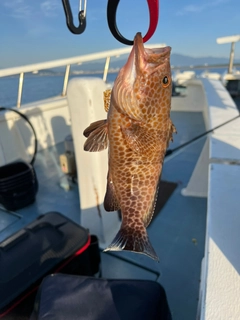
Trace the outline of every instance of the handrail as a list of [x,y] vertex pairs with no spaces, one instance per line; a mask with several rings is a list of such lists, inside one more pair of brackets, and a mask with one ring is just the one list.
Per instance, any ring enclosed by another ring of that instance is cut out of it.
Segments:
[[[105,66],[103,72],[103,80],[106,81],[109,67],[110,58],[115,56],[118,57],[123,54],[127,54],[131,51],[131,47],[125,47],[127,48],[114,49],[112,50],[89,54],[70,58],[56,60],[39,63],[33,64],[17,67],[10,68],[0,69],[0,78],[3,77],[17,75],[19,74],[19,81],[17,102],[17,106],[19,109],[21,105],[22,89],[23,87],[24,73],[29,72],[36,72],[40,70],[66,66],[63,85],[62,96],[65,96],[66,94],[70,71],[71,64],[80,64],[84,62],[88,62],[102,59],[106,58]],[[165,44],[154,44],[150,45],[145,45],[146,48],[158,48],[166,46]]]
[[[74,57],[70,58],[55,60],[44,62],[33,64],[17,67],[8,68],[2,69],[0,69],[0,77],[10,76],[19,74],[23,72],[23,73],[36,71],[58,67],[75,64],[97,60],[102,59],[108,57],[112,57],[117,56],[128,53],[131,51],[131,47],[126,47],[118,49],[117,49],[84,55]],[[150,45],[145,45],[146,48],[158,48],[163,47],[166,45],[164,44],[152,44]]]
[[70,64],[66,66],[66,69],[64,78],[64,82],[63,87],[62,96],[65,96],[67,91],[67,87],[69,78],[70,68],[71,67]]
[[[123,48],[116,49],[95,53],[89,54],[68,58],[49,61],[33,64],[10,68],[0,69],[0,78],[15,75],[19,75],[19,82],[17,102],[17,107],[20,108],[21,104],[22,91],[24,78],[24,73],[31,72],[36,72],[41,70],[54,68],[66,66],[64,78],[63,88],[62,92],[62,96],[65,96],[67,88],[70,72],[71,65],[76,64],[80,64],[85,62],[89,62],[98,60],[106,58],[106,60],[103,72],[103,80],[106,81],[111,57],[118,57],[121,55],[129,53],[131,51],[131,47],[125,47]],[[202,69],[223,68],[229,66],[226,64],[211,65],[203,64],[205,65],[176,66],[172,66],[172,70],[181,70],[198,69]],[[147,48],[158,48],[166,46],[165,44],[149,44],[144,46]],[[240,64],[239,63],[235,63],[234,66],[239,68]]]

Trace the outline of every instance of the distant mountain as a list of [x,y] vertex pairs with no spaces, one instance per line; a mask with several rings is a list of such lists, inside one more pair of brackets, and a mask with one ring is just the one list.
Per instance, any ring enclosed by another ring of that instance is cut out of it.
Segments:
[[[228,58],[206,57],[193,57],[175,53],[171,54],[171,67],[184,67],[204,65],[213,65],[228,64],[229,60]],[[105,60],[97,62],[92,62],[84,63],[80,65],[72,65],[70,70],[71,74],[78,75],[82,74],[86,74],[103,73],[104,68],[105,64]],[[39,72],[31,73],[27,73],[28,76],[50,76],[63,75],[65,72],[65,67],[59,67],[54,69],[40,70]],[[112,58],[110,62],[109,68],[109,72],[118,72],[121,67],[127,62],[128,55],[123,55],[120,59]],[[240,59],[235,59],[234,62],[236,63],[240,63]]]
[[[171,65],[176,67],[177,66],[193,66],[202,65],[206,64],[211,65],[228,64],[229,60],[228,58],[208,57],[193,57],[175,53],[174,53],[172,54],[171,55]],[[103,72],[103,71],[105,63],[104,61],[102,62],[95,62],[83,63],[82,65],[76,66],[72,66],[71,68],[71,72],[76,73],[97,72],[95,71]],[[127,59],[127,54],[126,57],[121,59],[111,61],[110,64],[109,69],[113,71],[117,71],[125,64]],[[240,63],[240,59],[235,59],[234,62],[236,63]]]
[[[194,57],[178,54],[173,53],[171,56],[171,65],[174,66],[188,66],[192,65],[194,66],[207,64],[209,65],[228,64],[229,60],[229,58],[208,57]],[[240,63],[240,61],[239,59],[235,59],[234,62],[236,63]]]
[[[54,76],[58,74],[60,72],[55,71],[57,70],[47,69],[42,69],[42,70],[31,72],[26,72],[25,75],[28,76]],[[61,73],[62,75],[62,72]]]
[[[87,71],[92,72],[97,72],[95,71],[103,72],[105,64],[105,60],[104,62],[94,62],[84,63],[78,66],[73,65],[71,68],[71,72],[73,73],[77,73],[82,71],[87,72]],[[109,69],[113,69],[117,71],[126,63],[127,56],[126,59],[119,59],[116,61],[111,61],[109,67]]]

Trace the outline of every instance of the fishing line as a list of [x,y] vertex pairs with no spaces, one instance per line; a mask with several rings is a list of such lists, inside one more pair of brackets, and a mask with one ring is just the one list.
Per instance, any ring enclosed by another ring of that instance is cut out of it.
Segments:
[[177,151],[199,140],[210,133],[211,133],[215,130],[220,128],[233,121],[240,117],[240,113],[239,115],[217,126],[203,133],[188,141],[177,147],[173,149],[168,149],[166,152],[165,157],[169,157],[167,156],[171,155]]

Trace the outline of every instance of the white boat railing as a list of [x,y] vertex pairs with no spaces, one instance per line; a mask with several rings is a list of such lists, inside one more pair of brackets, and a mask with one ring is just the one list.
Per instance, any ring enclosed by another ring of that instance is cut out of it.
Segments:
[[[56,60],[27,65],[24,66],[0,69],[0,78],[10,76],[19,75],[18,95],[17,100],[17,107],[20,108],[21,104],[22,93],[24,78],[24,73],[36,73],[41,70],[51,69],[58,67],[66,67],[62,92],[62,96],[66,96],[66,93],[69,77],[71,65],[77,64],[81,64],[85,62],[91,62],[96,61],[102,59],[106,59],[105,66],[103,72],[103,80],[106,81],[109,69],[110,61],[111,57],[116,57],[117,59],[121,55],[126,54],[130,52],[132,47],[127,47],[125,48],[115,49],[101,52],[78,56],[70,58]],[[147,48],[158,48],[166,46],[165,44],[152,44],[144,46]]]
[[201,79],[202,84],[205,95],[205,117],[208,121],[206,123],[207,129],[217,128],[209,135],[189,182],[187,188],[191,192],[197,196],[207,195],[207,216],[206,231],[205,252],[202,264],[200,288],[199,306],[197,319],[201,320],[224,319],[239,319],[240,311],[239,297],[240,295],[240,260],[239,251],[240,241],[239,232],[240,226],[239,201],[240,185],[239,187],[240,173],[240,121],[239,112],[234,102],[220,81],[209,79]]

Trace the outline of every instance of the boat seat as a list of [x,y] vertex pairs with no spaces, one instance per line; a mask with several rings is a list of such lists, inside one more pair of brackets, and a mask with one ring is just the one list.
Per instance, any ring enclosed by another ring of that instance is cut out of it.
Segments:
[[102,79],[94,77],[77,77],[69,81],[67,93],[67,98],[71,119],[71,123],[78,176],[78,181],[81,213],[80,216],[80,222],[82,226],[90,230],[90,234],[95,234],[99,240],[99,244],[101,248],[106,248],[110,243],[116,234],[120,227],[120,220],[117,212],[106,212],[103,205],[106,189],[108,162],[108,153],[107,149],[100,152],[86,152],[83,148],[86,139],[83,135],[83,131],[93,122],[102,119],[106,119],[107,115],[104,108],[103,92],[109,87]]

